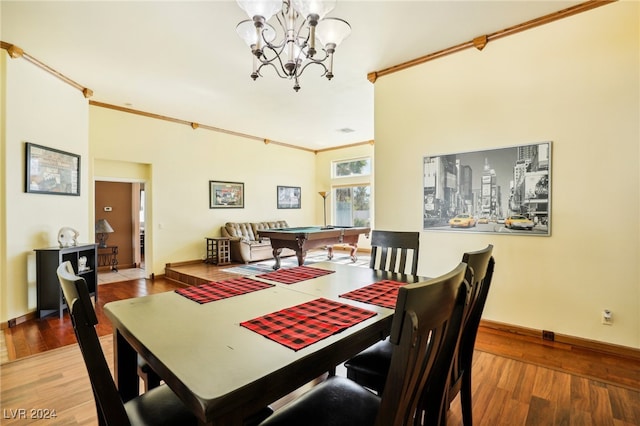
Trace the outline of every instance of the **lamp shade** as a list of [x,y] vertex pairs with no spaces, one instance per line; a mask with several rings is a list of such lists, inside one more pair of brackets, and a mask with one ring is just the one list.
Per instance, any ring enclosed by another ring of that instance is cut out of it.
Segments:
[[[245,42],[251,49],[254,46],[258,45],[258,35],[254,22],[251,20],[245,20],[236,25],[236,32]],[[262,31],[260,33],[266,42],[271,43],[275,39],[277,34],[275,30],[272,26],[268,24],[264,24]]]
[[250,19],[252,19],[256,16],[262,17],[266,22],[274,15],[280,11],[282,7],[282,0],[237,0],[238,5],[245,11]]
[[106,219],[101,219],[96,222],[95,228],[95,232],[98,233],[112,233],[115,231],[114,230],[110,225]]
[[336,0],[292,0],[292,5],[296,11],[298,11],[306,20],[311,14],[319,16],[315,19],[322,19],[335,8]]
[[325,47],[329,44],[333,44],[337,46],[351,34],[351,27],[349,23],[339,18],[328,17],[322,20],[318,24],[316,30],[316,37]]

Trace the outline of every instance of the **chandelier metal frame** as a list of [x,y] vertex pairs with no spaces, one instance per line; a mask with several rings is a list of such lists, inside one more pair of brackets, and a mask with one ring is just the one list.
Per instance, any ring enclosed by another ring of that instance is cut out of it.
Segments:
[[[282,0],[282,8],[274,15],[280,28],[279,34],[274,27],[267,22],[270,18],[260,15],[252,15],[248,12],[251,19],[242,21],[237,25],[236,30],[250,48],[253,56],[253,69],[250,75],[254,81],[259,77],[263,77],[261,72],[264,67],[272,67],[280,78],[293,80],[294,84],[293,88],[297,93],[300,89],[300,78],[303,72],[311,65],[317,65],[321,67],[322,71],[321,77],[326,77],[329,81],[334,77],[333,70],[333,58],[337,45],[349,35],[351,28],[348,22],[340,18],[328,17],[322,17],[313,11],[305,16],[292,5],[292,0]],[[246,10],[242,3],[238,0],[240,7]],[[282,39],[277,41],[278,35]],[[300,1],[309,3],[308,0]]]

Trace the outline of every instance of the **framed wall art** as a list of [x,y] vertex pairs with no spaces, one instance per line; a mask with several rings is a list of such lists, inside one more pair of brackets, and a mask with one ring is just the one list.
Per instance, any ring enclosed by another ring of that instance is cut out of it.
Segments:
[[277,209],[301,209],[301,187],[281,186],[277,186]]
[[75,154],[27,142],[26,145],[25,192],[32,193],[80,196],[80,155]]
[[551,227],[551,142],[535,143],[481,151],[425,156],[423,160],[423,211],[424,229],[430,231],[476,232],[526,235],[549,236]]
[[213,181],[209,181],[209,190],[210,208],[244,208],[244,183],[235,182]]

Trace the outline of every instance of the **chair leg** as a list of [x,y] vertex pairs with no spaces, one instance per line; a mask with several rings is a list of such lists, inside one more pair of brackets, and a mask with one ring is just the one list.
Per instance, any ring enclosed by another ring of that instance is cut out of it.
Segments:
[[93,388],[93,383],[92,385],[92,390],[94,397],[95,404],[97,413],[98,425],[101,426],[108,426],[105,419],[102,411],[102,407],[101,407],[96,393],[94,389]]
[[274,410],[270,406],[266,406],[258,412],[243,420],[243,426],[256,426],[268,417],[273,414]]
[[460,388],[461,405],[463,421],[463,426],[472,426],[473,422],[472,415],[472,408],[471,385],[471,370],[465,372],[462,378],[461,389]]
[[161,379],[146,363],[138,366],[138,376],[143,380],[144,386],[144,392],[147,392],[152,389],[160,385]]
[[154,371],[151,372],[147,374],[147,379],[145,383],[145,392],[156,387],[160,386],[161,379],[160,378]]

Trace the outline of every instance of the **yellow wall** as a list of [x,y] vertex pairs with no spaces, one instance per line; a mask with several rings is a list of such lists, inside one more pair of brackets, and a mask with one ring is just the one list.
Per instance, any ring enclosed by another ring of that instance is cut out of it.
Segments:
[[[3,245],[2,258],[0,320],[4,322],[34,310],[36,302],[35,284],[34,249],[58,245],[57,234],[60,227],[69,226],[79,231],[81,243],[93,241],[93,231],[88,228],[93,223],[88,214],[90,205],[89,188],[88,102],[80,92],[22,59],[9,59],[7,53],[3,50],[2,84],[4,88],[2,95],[4,124],[2,128],[3,172],[2,186],[3,206]],[[25,142],[30,142],[81,155],[80,196],[68,196],[25,193]]]
[[[315,153],[289,148],[202,129],[195,130],[188,126],[98,107],[90,106],[90,141],[92,157],[96,166],[96,175],[105,178],[130,178],[134,181],[145,179],[149,215],[145,229],[147,274],[164,274],[165,263],[185,261],[203,258],[205,251],[205,236],[220,236],[220,226],[229,221],[259,221],[284,219],[292,226],[301,226],[316,222],[315,210],[316,206]],[[243,182],[245,186],[245,207],[241,209],[209,209],[209,180]],[[277,185],[300,186],[302,193],[302,209],[277,209],[276,192]],[[149,168],[149,176],[139,173],[142,165]]]
[[[0,184],[0,321],[6,318],[6,313],[8,309],[8,290],[7,286],[8,278],[6,250],[7,246],[6,235],[6,185]],[[6,128],[6,85],[7,63],[8,56],[4,54],[0,53],[0,129],[7,129]],[[5,161],[6,139],[6,131],[0,130],[0,182],[6,182],[7,178]]]
[[[422,156],[481,150],[553,140],[552,177],[552,236],[541,237],[454,233],[423,231],[421,239],[420,274],[437,275],[455,266],[462,251],[478,249],[489,243],[495,244],[496,272],[484,315],[487,319],[638,348],[640,344],[640,188],[639,161],[640,131],[639,2],[619,2],[487,44],[483,51],[469,50],[383,77],[375,83],[376,228],[394,228],[407,224],[414,229],[422,229]],[[611,309],[615,318],[612,326],[601,325],[601,310]]]

